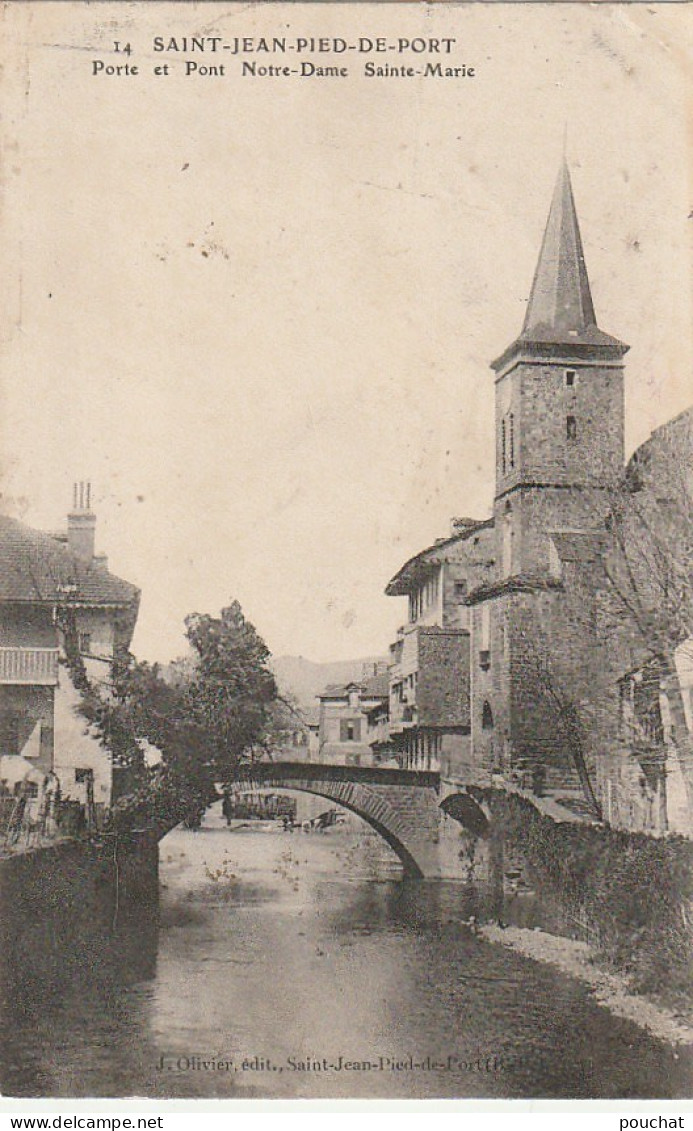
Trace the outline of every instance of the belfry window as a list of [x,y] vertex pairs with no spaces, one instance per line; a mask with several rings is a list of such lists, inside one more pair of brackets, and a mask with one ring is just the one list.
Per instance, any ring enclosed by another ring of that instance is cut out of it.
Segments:
[[512,412],[503,417],[501,424],[501,451],[502,473],[504,476],[515,467],[515,445],[514,422],[514,415]]
[[568,441],[575,441],[577,438],[577,422],[575,416],[569,415],[566,419],[566,437]]

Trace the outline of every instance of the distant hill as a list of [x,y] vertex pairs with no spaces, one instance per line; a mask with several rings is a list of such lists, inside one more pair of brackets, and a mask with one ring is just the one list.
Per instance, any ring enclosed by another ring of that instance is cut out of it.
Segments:
[[373,674],[374,666],[379,663],[383,664],[388,661],[382,656],[367,657],[355,660],[317,663],[302,657],[290,656],[272,657],[271,665],[281,691],[293,693],[300,706],[311,709],[317,706],[315,697],[329,683],[343,683],[362,678],[366,669],[366,674]]

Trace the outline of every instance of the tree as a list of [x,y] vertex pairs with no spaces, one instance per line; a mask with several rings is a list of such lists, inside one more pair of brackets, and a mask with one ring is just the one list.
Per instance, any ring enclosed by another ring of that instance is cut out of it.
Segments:
[[252,624],[245,619],[239,603],[235,601],[222,611],[219,618],[194,614],[186,619],[187,637],[194,651],[196,660],[186,694],[190,717],[207,735],[214,769],[220,781],[232,780],[241,763],[252,761],[267,729],[272,705],[277,701],[278,691],[274,676],[268,665],[270,652]]
[[555,737],[567,754],[569,761],[577,775],[586,804],[591,814],[598,820],[602,820],[602,809],[597,797],[586,754],[586,721],[574,694],[569,691],[565,679],[558,675],[545,640],[538,647],[535,636],[524,627],[521,631],[524,636],[523,642],[526,660],[532,671],[535,689],[548,707],[551,714]]
[[523,673],[515,705],[522,719],[526,746],[533,749],[540,765],[573,772],[582,791],[586,808],[593,817],[601,821],[602,813],[594,777],[594,737],[603,731],[603,723],[608,711],[608,678],[595,659],[597,648],[589,625],[593,595],[573,578],[566,578],[566,586],[534,593],[531,600],[517,600],[513,618],[513,646],[516,663]]
[[[127,795],[114,808],[114,821],[121,826],[135,821],[180,820],[203,811],[217,794],[217,784],[232,782],[242,764],[253,761],[262,746],[278,691],[268,664],[270,654],[263,640],[243,615],[240,605],[235,601],[217,617],[195,614],[186,619],[186,629],[194,657],[170,666],[166,672],[158,665],[139,662],[131,655],[119,658],[113,665],[110,695],[91,686],[76,664],[73,678],[81,692],[81,711],[109,753],[126,782]],[[160,751],[160,762],[156,766],[147,765],[146,751],[149,746]]]
[[273,758],[277,753],[281,754],[288,747],[294,747],[294,736],[299,732],[303,735],[306,746],[308,741],[306,722],[297,699],[290,693],[278,694],[269,709],[265,731],[261,743],[260,754],[266,753],[269,758]]

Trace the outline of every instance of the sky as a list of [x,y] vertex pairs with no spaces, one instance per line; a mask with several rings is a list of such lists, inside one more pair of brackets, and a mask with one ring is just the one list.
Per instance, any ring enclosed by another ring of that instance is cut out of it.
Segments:
[[[383,596],[386,583],[408,557],[447,532],[452,515],[487,516],[493,496],[493,381],[489,363],[519,333],[567,129],[567,151],[599,325],[632,345],[626,360],[627,450],[691,402],[690,149],[686,135],[686,69],[691,33],[687,5],[108,4],[30,3],[5,6],[1,215],[3,241],[0,478],[4,510],[42,529],[63,525],[75,479],[92,481],[98,541],[114,572],[140,586],[143,598],[133,648],[141,658],[167,660],[183,651],[182,619],[191,612],[215,612],[235,597],[274,651],[323,661],[383,653],[406,614],[401,600]],[[476,67],[474,79],[364,77],[366,57],[350,56],[347,79],[251,79],[232,58],[223,77],[153,76],[152,37],[185,35],[453,37],[453,63]],[[131,43],[138,77],[92,76],[94,59],[112,63],[114,40]]]

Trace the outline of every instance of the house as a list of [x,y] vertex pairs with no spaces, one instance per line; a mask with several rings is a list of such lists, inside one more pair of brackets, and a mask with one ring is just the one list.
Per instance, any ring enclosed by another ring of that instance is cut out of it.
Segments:
[[471,754],[470,645],[468,595],[471,587],[487,580],[493,567],[493,521],[453,518],[449,537],[440,539],[408,560],[386,586],[386,595],[407,597],[409,618],[390,647],[389,713],[389,737],[391,748],[403,768],[441,770],[448,776],[464,775],[469,769]]
[[33,776],[56,774],[62,799],[82,803],[97,820],[112,799],[112,770],[109,757],[75,711],[80,696],[73,682],[68,656],[81,659],[88,678],[96,684],[108,684],[111,660],[130,645],[139,607],[140,590],[109,572],[105,557],[95,553],[96,518],[92,510],[89,484],[75,485],[73,503],[64,534],[39,532],[8,516],[0,516],[0,754],[2,767],[33,767]]
[[370,744],[369,717],[374,710],[381,709],[387,703],[389,682],[387,672],[382,665],[374,664],[370,674],[364,673],[362,679],[350,681],[345,684],[329,684],[319,695],[319,714],[317,762],[347,765],[372,765],[381,760],[379,754],[373,750]]

